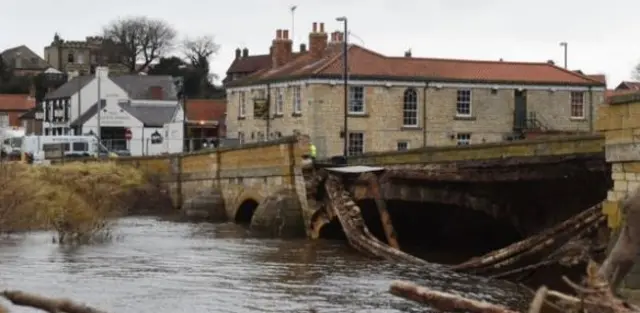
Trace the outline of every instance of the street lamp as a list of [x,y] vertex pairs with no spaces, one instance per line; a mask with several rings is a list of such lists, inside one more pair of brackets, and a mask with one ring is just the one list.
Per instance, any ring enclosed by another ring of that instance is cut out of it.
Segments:
[[344,133],[343,140],[343,155],[346,162],[348,155],[348,94],[348,58],[347,54],[348,46],[348,21],[347,17],[343,16],[336,18],[336,21],[342,22],[344,26],[343,43],[343,49],[342,53],[343,59],[343,77],[344,111],[344,117],[343,124]]
[[[183,72],[181,77],[179,81],[180,83],[179,87],[180,97],[183,107],[183,153],[186,149],[188,153],[190,149],[190,140],[187,138],[188,134],[188,119],[187,114],[188,110],[187,105],[187,98],[185,90],[185,73]],[[178,66],[179,70],[183,70],[187,69],[187,65],[183,64]]]
[[567,58],[568,43],[566,42],[560,42],[560,46],[564,48],[564,68],[566,69],[568,68],[567,63]]

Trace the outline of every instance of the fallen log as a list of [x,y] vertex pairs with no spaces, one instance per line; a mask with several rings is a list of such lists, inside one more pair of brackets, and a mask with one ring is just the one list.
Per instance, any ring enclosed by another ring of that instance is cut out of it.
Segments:
[[472,258],[469,260],[460,264],[453,266],[452,269],[458,271],[463,271],[475,268],[486,267],[503,261],[530,249],[566,230],[572,228],[578,222],[600,214],[601,204],[598,204],[578,214],[571,218],[544,231],[537,235],[528,238],[519,242],[514,243],[508,246],[479,257]]
[[3,293],[0,295],[15,305],[29,307],[52,313],[105,313],[107,312],[82,304],[76,303],[67,299],[58,299],[45,297],[38,295],[24,292],[22,291],[9,290],[1,292]]
[[391,285],[390,290],[391,294],[413,301],[428,305],[438,310],[447,312],[452,311],[458,311],[462,310],[473,313],[519,313],[503,306],[493,304],[486,302],[469,299],[464,297],[448,293],[432,290],[409,282],[401,281],[394,281]]

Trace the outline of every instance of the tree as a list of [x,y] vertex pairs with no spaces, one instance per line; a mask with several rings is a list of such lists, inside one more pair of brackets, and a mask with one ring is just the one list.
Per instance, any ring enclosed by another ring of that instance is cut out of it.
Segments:
[[151,68],[148,72],[149,75],[169,75],[173,77],[183,77],[184,91],[185,95],[189,98],[201,97],[201,76],[189,65],[182,59],[173,55],[171,57],[161,58],[158,63]]
[[218,52],[220,47],[219,45],[215,43],[213,36],[203,36],[195,38],[186,38],[183,42],[183,51],[189,61],[191,66],[197,77],[199,84],[199,97],[209,98],[218,92],[212,82],[217,76],[214,74],[210,73],[210,58]]
[[128,67],[130,72],[136,73],[141,69],[145,68],[154,61],[165,55],[173,46],[176,35],[175,29],[166,22],[159,19],[152,19],[142,16],[135,16],[122,19],[118,19],[111,22],[103,29],[103,35],[105,39],[111,41],[122,50],[122,56],[121,60],[122,64]]

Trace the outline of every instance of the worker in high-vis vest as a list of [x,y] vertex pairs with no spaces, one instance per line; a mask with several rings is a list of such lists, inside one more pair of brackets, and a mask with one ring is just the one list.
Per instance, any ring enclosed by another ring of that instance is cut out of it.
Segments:
[[316,157],[316,152],[317,154],[316,147],[312,142],[310,145],[310,156],[312,160],[313,163],[315,163]]

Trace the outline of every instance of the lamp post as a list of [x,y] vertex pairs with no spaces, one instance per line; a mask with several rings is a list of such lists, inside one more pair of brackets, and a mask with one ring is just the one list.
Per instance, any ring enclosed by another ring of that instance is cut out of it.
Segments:
[[568,43],[566,42],[560,42],[560,46],[563,47],[564,51],[564,68],[566,69],[568,68],[567,63],[568,55],[567,50],[568,52]]
[[343,142],[343,156],[346,162],[348,155],[348,99],[349,101],[348,92],[348,58],[347,54],[348,46],[348,21],[347,17],[343,16],[336,18],[336,20],[343,23],[344,27],[343,42],[343,49],[342,53],[343,61],[343,83],[344,105],[344,114],[343,127],[344,131]]
[[[180,101],[182,102],[183,110],[183,151],[189,152],[190,148],[190,141],[188,138],[188,119],[187,115],[188,111],[187,104],[187,99],[185,89],[185,74],[183,71],[183,75],[179,79],[179,83]],[[184,71],[188,66],[183,64],[178,66],[179,69]]]

